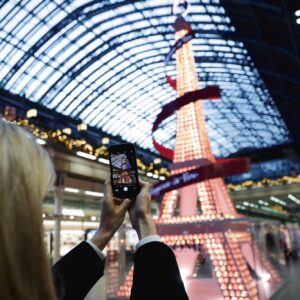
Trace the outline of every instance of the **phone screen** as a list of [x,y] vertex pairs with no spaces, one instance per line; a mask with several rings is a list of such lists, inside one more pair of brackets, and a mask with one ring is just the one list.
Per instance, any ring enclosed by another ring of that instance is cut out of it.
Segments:
[[111,173],[112,183],[113,192],[116,197],[124,198],[137,195],[139,188],[138,182],[135,151],[133,145],[129,144],[124,144],[122,145],[117,145],[110,147],[109,152]]

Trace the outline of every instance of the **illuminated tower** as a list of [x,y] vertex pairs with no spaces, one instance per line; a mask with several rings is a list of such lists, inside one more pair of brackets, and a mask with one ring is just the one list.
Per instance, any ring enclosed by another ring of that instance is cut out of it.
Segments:
[[[279,275],[266,258],[261,256],[247,231],[248,223],[236,211],[222,177],[215,178],[211,171],[206,180],[185,186],[179,189],[170,191],[164,194],[161,209],[161,213],[157,225],[158,231],[164,242],[174,249],[180,269],[190,300],[207,299],[246,300],[267,299],[278,285],[280,281]],[[202,166],[215,166],[217,162],[213,155],[205,126],[205,122],[201,101],[189,101],[191,102],[177,109],[177,122],[176,141],[171,169],[171,177],[179,174],[191,172]],[[187,93],[197,91],[199,86],[191,42],[186,37],[192,32],[189,25],[181,15],[176,21],[174,26],[176,31],[176,56],[177,68],[176,89],[178,93],[177,102]],[[197,274],[197,270],[202,267],[199,263],[199,254],[211,262],[212,275],[208,278],[200,278]],[[129,275],[127,280],[120,290],[119,296],[129,295],[131,279]],[[269,295],[264,288],[264,284],[268,284]],[[157,185],[166,185],[166,181]],[[157,149],[161,149],[155,143]],[[263,289],[264,293],[259,292]]]
[[[188,229],[191,225],[203,221],[219,221],[229,218],[238,217],[222,178],[217,178],[184,187],[177,191],[173,191],[166,194],[163,199],[161,213],[158,224],[183,224],[182,228],[173,235],[168,235],[163,239],[170,245],[200,244],[210,256],[224,297],[230,296],[245,299],[257,299],[257,292],[255,284],[250,275],[246,263],[236,242],[229,241],[230,236],[226,232],[218,231],[211,234],[208,227],[208,234],[199,234],[197,229],[192,231]],[[202,106],[200,100],[180,108],[177,112],[177,126],[176,143],[174,153],[174,163],[203,159],[215,162],[210,145],[206,129]],[[196,73],[195,62],[191,42],[187,42],[181,48],[176,50],[177,70],[177,79],[176,86],[179,97],[189,92],[197,90],[199,86]],[[197,254],[197,250],[184,251],[185,261],[181,257],[181,250],[175,250],[178,257],[184,280],[189,291],[188,283],[186,278],[193,275]],[[175,25],[177,41],[189,33],[189,27],[183,18],[178,18]],[[164,235],[169,233],[172,226],[159,226],[160,233]],[[185,172],[188,168],[181,168],[172,170],[172,174]],[[176,205],[179,200],[179,216],[174,216]],[[229,281],[233,284],[232,289],[228,289]],[[193,234],[179,234],[185,231]],[[190,297],[197,297],[197,295],[190,295]],[[233,273],[232,279],[229,273]],[[210,288],[216,288],[213,284]],[[194,288],[199,293],[200,291]]]
[[[212,179],[204,182],[185,187],[176,192],[176,197],[174,192],[165,195],[160,218],[160,222],[164,223],[168,219],[172,218],[176,223],[180,223],[190,219],[185,217],[197,215],[197,209],[201,210],[202,213],[195,218],[198,220],[210,220],[219,219],[225,217],[233,217],[238,216],[226,189],[223,179]],[[201,160],[203,164],[209,162],[214,163],[215,161],[210,145],[205,125],[203,110],[200,101],[198,101],[184,106],[177,111],[177,126],[176,141],[173,161],[174,163],[189,162],[197,160]],[[179,97],[189,92],[198,90],[199,83],[198,82],[193,51],[191,42],[187,42],[180,48],[176,50],[177,70],[177,78],[176,87]],[[190,32],[189,26],[181,16],[175,23],[176,35],[176,40],[180,40]],[[180,217],[174,219],[174,211],[176,203],[175,198],[180,198]],[[189,169],[190,167],[174,169],[171,174],[181,173]]]
[[[213,178],[172,191],[165,194],[163,199],[160,218],[157,223],[159,233],[163,236],[163,240],[174,249],[189,296],[191,300],[199,299],[199,294],[204,299],[250,299],[259,299],[259,282],[254,279],[250,270],[254,271],[259,278],[267,280],[275,286],[280,280],[278,274],[266,259],[260,256],[247,231],[247,223],[239,218],[226,187],[223,178]],[[179,174],[191,170],[203,164],[215,164],[216,162],[211,149],[205,125],[205,121],[202,106],[200,100],[188,104],[177,110],[177,128],[173,162],[171,174]],[[198,83],[194,57],[191,42],[187,41],[176,51],[177,73],[176,87],[179,98],[189,92],[198,90]],[[214,273],[214,278],[204,279],[196,278],[197,259],[199,255],[199,249],[209,257]],[[176,37],[177,41],[188,35],[191,29],[182,16],[175,21]],[[179,205],[179,215],[176,216],[176,209]]]

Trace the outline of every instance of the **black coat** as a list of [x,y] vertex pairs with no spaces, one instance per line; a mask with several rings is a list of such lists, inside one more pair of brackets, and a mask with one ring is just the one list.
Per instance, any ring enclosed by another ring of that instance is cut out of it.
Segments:
[[188,298],[181,277],[175,256],[172,250],[166,245],[160,242],[151,242],[142,246],[136,251],[134,259],[134,268],[133,285],[130,300],[188,300]]
[[[142,246],[136,251],[134,259],[134,266],[133,285],[130,300],[186,300],[188,299],[179,271],[175,256],[172,250],[166,245],[160,242],[151,242]],[[53,267],[54,281],[58,299],[69,300],[82,300],[93,286],[103,275],[104,267],[104,263],[92,247],[88,243],[82,242],[56,263]]]
[[54,285],[56,290],[57,298],[60,300],[82,300],[94,285],[103,275],[104,267],[104,263],[92,247],[87,242],[82,242],[59,260],[53,267]]

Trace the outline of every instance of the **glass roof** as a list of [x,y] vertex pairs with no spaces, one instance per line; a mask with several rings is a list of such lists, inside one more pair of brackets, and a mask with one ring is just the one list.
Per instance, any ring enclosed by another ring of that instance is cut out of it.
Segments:
[[[64,114],[83,121],[113,135],[119,135],[124,139],[154,151],[151,135],[152,124],[163,106],[176,98],[176,93],[165,80],[165,71],[175,79],[176,75],[175,59],[165,68],[164,58],[175,41],[173,25],[175,17],[171,15],[172,1],[120,1],[116,0],[104,1],[23,0],[0,2],[0,87],[9,90]],[[234,153],[283,144],[289,142],[289,132],[244,45],[238,41],[236,33],[219,0],[192,0],[190,13],[186,18],[196,33],[196,37],[192,40],[200,86],[219,84],[222,91],[222,99],[217,101],[204,101],[204,106],[208,132],[214,154],[219,157],[224,157]],[[168,147],[173,147],[175,142],[176,120],[174,115],[164,122],[156,134],[156,140]]]

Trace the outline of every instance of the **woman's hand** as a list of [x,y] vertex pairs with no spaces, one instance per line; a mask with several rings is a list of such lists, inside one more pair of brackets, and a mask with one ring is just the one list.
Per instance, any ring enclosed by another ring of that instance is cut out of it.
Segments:
[[129,215],[132,227],[136,230],[140,240],[148,236],[157,234],[155,224],[152,217],[151,210],[150,184],[146,182],[140,181],[141,189],[140,193],[137,196],[135,201],[131,205],[129,209]]
[[105,189],[104,196],[102,200],[102,207],[101,211],[100,224],[99,228],[91,240],[100,250],[103,250],[108,243],[110,241],[114,234],[119,228],[123,222],[126,213],[131,203],[130,199],[126,199],[122,200],[113,196],[111,184],[109,178],[105,183]]

